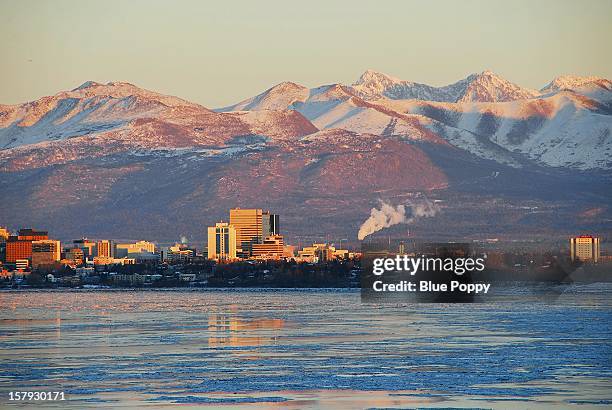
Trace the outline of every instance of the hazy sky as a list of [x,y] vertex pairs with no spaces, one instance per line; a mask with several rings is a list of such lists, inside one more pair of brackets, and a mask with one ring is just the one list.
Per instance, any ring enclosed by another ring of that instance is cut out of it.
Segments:
[[75,87],[89,79],[100,82],[125,81],[153,90],[182,97],[212,108],[233,103],[258,93],[281,81],[289,80],[308,86],[337,82],[352,83],[365,69],[372,68],[403,79],[437,85],[451,83],[471,73],[489,69],[522,86],[540,88],[559,74],[595,75],[612,78],[612,1],[543,1],[332,1],[177,1],[44,1],[0,0],[0,103],[24,102]]

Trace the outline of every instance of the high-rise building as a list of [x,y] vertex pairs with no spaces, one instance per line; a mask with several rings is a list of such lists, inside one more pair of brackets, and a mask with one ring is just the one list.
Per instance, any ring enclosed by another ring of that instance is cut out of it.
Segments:
[[281,259],[284,255],[284,240],[282,235],[272,235],[264,239],[262,243],[252,244],[252,256],[256,258],[267,259]]
[[245,209],[235,208],[230,210],[230,219],[229,224],[235,227],[236,231],[237,239],[238,256],[244,257],[248,257],[252,255],[253,244],[261,244],[267,236],[280,235],[279,226],[279,216],[268,211],[264,211],[261,209]]
[[237,231],[233,225],[221,222],[212,227],[208,228],[208,259],[225,260],[237,259]]
[[191,259],[195,254],[195,249],[191,249],[187,244],[183,243],[176,243],[169,247],[163,247],[161,250],[162,260],[173,262],[183,262]]
[[600,258],[600,238],[587,235],[583,235],[570,238],[570,253],[572,261],[576,260],[585,261],[598,262]]
[[32,255],[32,241],[26,240],[19,240],[18,236],[9,236],[9,237],[6,243],[6,262],[10,263],[14,263],[18,260],[26,259],[30,260]]
[[61,248],[60,241],[56,240],[50,240],[38,240],[32,241],[32,267],[35,268],[45,265],[50,265],[60,260],[61,252]]
[[272,214],[268,211],[262,211],[262,234],[264,239],[270,236],[276,235],[280,235],[279,224],[279,215],[275,214]]
[[73,243],[74,247],[80,248],[83,251],[84,257],[94,257],[95,255],[94,248],[96,247],[96,243],[93,241],[89,240],[86,238],[82,238],[80,239],[74,240]]
[[115,254],[115,246],[113,241],[111,240],[101,240],[97,242],[97,252],[96,256],[100,257],[113,258],[114,258]]
[[252,243],[260,243],[263,239],[262,209],[245,209],[235,208],[230,210],[230,220],[229,224],[235,228],[237,241],[238,255],[242,257],[247,257],[251,255],[252,247]]
[[29,228],[26,229],[21,229],[18,231],[18,235],[8,237],[6,245],[6,262],[12,263],[16,263],[16,261],[26,259],[31,260],[32,256],[32,241],[43,240],[48,240],[48,233],[45,231],[39,231]]

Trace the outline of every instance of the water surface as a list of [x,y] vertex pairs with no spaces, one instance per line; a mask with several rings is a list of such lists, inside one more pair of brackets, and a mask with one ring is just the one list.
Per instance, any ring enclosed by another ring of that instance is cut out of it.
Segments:
[[15,404],[8,401],[8,391],[64,391],[67,401],[30,404],[34,407],[164,407],[179,403],[239,408],[245,406],[294,408],[459,407],[495,408],[604,407],[612,406],[612,287],[607,284],[555,288],[561,295],[552,302],[530,298],[519,291],[508,301],[473,304],[362,305],[359,292],[319,290],[293,291],[258,290],[156,291],[37,291],[0,293],[0,406]]

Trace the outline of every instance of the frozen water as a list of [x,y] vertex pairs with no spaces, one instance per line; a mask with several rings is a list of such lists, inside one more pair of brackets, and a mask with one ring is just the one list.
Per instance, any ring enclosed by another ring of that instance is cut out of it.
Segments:
[[597,406],[612,404],[612,309],[609,285],[570,288],[554,303],[526,303],[519,293],[511,302],[474,304],[362,305],[358,292],[320,290],[82,291],[0,292],[0,407],[8,404],[8,391],[65,391],[67,401],[36,403],[36,407],[163,407],[178,403],[202,406],[317,408],[406,407],[424,406],[445,407],[471,406],[483,408]]

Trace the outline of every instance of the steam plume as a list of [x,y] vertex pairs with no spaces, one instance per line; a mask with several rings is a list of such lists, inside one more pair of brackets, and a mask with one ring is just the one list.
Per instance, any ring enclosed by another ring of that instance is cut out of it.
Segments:
[[372,208],[370,216],[361,226],[358,233],[358,239],[362,240],[366,237],[382,229],[401,223],[408,224],[414,222],[417,218],[424,217],[433,217],[438,211],[437,205],[425,199],[420,201],[412,201],[406,205],[400,204],[395,207],[382,201],[380,209]]

